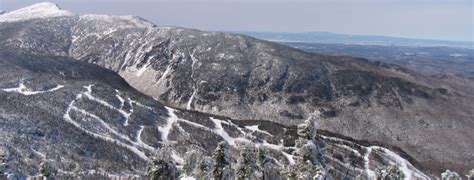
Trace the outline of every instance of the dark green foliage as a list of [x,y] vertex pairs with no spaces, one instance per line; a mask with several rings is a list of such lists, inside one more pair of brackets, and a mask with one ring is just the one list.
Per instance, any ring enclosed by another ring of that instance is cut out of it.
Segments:
[[231,166],[231,159],[228,148],[228,144],[225,142],[220,142],[217,147],[213,154],[214,166],[213,174],[215,179],[217,180],[226,179],[232,176],[233,174]]
[[42,176],[47,178],[51,176],[51,170],[47,162],[43,161],[45,162],[42,162],[39,166],[39,171]]
[[161,150],[157,152],[155,157],[150,161],[148,166],[147,175],[150,180],[171,180],[178,179],[178,173],[177,169],[175,165],[171,160],[170,153],[168,149],[169,148],[162,148]]

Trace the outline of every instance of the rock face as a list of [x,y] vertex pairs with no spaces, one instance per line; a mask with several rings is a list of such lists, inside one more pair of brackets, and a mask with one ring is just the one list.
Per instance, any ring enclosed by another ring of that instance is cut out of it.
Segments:
[[117,73],[133,88],[169,106],[177,108],[193,110],[240,120],[266,120],[289,126],[299,124],[315,111],[321,111],[324,117],[320,129],[354,139],[390,147],[397,147],[410,156],[413,164],[429,174],[438,174],[446,169],[454,170],[465,173],[474,165],[474,144],[468,143],[474,135],[473,108],[472,81],[466,84],[420,75],[396,66],[373,63],[360,59],[312,54],[284,46],[240,35],[226,33],[206,32],[176,27],[158,27],[138,17],[128,16],[123,17],[96,15],[77,16],[66,13],[51,13],[47,4],[32,9],[49,15],[17,19],[18,15],[11,17],[7,13],[0,16],[0,45],[13,49],[17,48],[32,54],[67,57],[101,66]]

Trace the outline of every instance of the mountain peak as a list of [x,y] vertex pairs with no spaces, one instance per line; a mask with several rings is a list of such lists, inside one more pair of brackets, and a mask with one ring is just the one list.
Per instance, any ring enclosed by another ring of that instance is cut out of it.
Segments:
[[61,10],[59,6],[55,3],[43,2],[44,3],[39,3],[23,8],[2,14],[0,16],[0,22],[5,22],[22,21],[41,18],[55,17],[64,16],[71,16],[75,14],[65,10]]

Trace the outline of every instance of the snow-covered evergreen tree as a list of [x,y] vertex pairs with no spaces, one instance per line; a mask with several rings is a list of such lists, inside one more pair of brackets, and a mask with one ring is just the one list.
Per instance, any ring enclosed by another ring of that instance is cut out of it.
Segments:
[[1,149],[0,150],[0,179],[6,179],[5,175],[6,165],[6,159],[5,155]]
[[155,153],[155,155],[149,163],[147,173],[149,179],[152,180],[163,180],[178,179],[178,172],[176,167],[171,158],[170,152],[168,148],[164,147]]
[[246,146],[241,150],[239,160],[238,158],[238,163],[236,167],[236,179],[241,180],[261,179],[262,175],[259,171],[259,167],[256,162],[256,158],[255,149],[253,146]]
[[406,176],[400,169],[398,165],[387,165],[389,166],[384,166],[376,168],[375,172],[376,172],[377,179],[384,179],[397,180],[401,180],[405,179],[405,175]]
[[213,154],[214,166],[213,175],[216,180],[220,180],[225,179],[225,180],[232,179],[233,177],[233,170],[231,166],[231,158],[228,145],[227,142],[223,141],[218,144],[218,146]]
[[441,179],[444,180],[462,180],[462,179],[459,174],[453,171],[447,170],[445,172],[441,174]]
[[277,177],[281,177],[281,171],[280,173],[281,168],[279,165],[275,164],[273,160],[268,154],[269,153],[267,149],[261,146],[257,148],[257,155],[256,160],[257,158],[257,164],[259,172],[259,179],[263,179],[265,180],[270,179],[274,179]]
[[199,180],[211,180],[213,177],[213,169],[214,165],[213,164],[213,160],[211,157],[205,156],[200,160],[200,162],[198,166],[197,176]]
[[471,170],[470,170],[468,175],[467,175],[469,180],[474,180],[474,169],[473,169]]
[[39,167],[39,171],[42,177],[47,178],[49,178],[51,175],[51,170],[47,162],[45,161],[44,161],[40,163]]
[[319,147],[316,139],[317,131],[317,124],[320,119],[320,115],[319,111],[317,111],[302,124],[298,125],[298,131],[297,129],[298,138],[296,141],[296,150],[295,152],[296,164],[288,166],[285,174],[288,179],[321,179],[325,176],[323,166],[324,161],[323,154],[324,150]]
[[194,149],[193,149],[185,154],[183,169],[184,174],[187,176],[197,177],[198,176],[198,172],[199,166],[203,157],[203,155],[200,150]]

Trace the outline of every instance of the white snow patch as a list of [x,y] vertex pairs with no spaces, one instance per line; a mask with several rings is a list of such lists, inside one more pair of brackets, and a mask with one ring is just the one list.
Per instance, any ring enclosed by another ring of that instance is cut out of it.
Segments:
[[191,110],[191,105],[195,96],[197,92],[196,86],[195,88],[194,86],[194,90],[188,102],[187,103],[186,109],[189,110]]
[[181,179],[179,180],[196,180],[196,178],[189,176],[184,176],[179,178]]
[[121,104],[120,103],[120,108],[121,110],[124,106],[125,101],[120,95],[119,91],[116,89],[115,88],[116,94],[117,95],[115,95],[120,102]]
[[68,16],[74,16],[74,14],[68,11],[62,10],[55,4],[54,3],[50,3],[44,2],[46,3],[39,3],[23,8],[2,14],[0,16],[0,22],[7,22],[22,21],[34,19],[45,18],[55,17]]
[[165,106],[166,110],[167,109],[169,117],[167,118],[167,122],[165,126],[163,127],[158,127],[158,129],[161,133],[161,137],[163,142],[166,142],[168,140],[168,136],[173,126],[173,124],[177,122],[178,121],[178,117],[177,116],[174,112],[175,110],[169,107]]
[[42,158],[42,159],[46,159],[46,155],[45,154],[38,151],[32,148],[30,148],[34,154]]
[[80,18],[81,21],[90,21],[97,22],[101,24],[113,24],[113,26],[108,28],[110,29],[127,28],[148,28],[156,26],[154,24],[139,17],[135,16],[112,16],[108,15],[92,14],[87,14],[85,15],[81,15]]
[[184,164],[184,159],[178,155],[175,151],[172,151],[171,156],[175,161],[176,162],[179,164]]
[[375,173],[374,171],[370,169],[370,161],[369,157],[372,151],[372,147],[368,147],[367,149],[366,147],[366,153],[363,158],[364,160],[365,165],[364,163],[364,165],[365,171],[367,175],[368,178],[371,179],[375,179],[376,177]]
[[136,143],[137,144],[142,147],[150,150],[151,150],[155,149],[141,140],[141,135],[145,127],[146,126],[140,126],[140,129],[138,130],[136,140],[137,138]]
[[213,131],[224,139],[229,145],[234,146],[235,144],[235,138],[232,138],[223,128],[221,122],[222,124],[222,121],[214,118],[212,117],[210,117],[210,119],[215,125],[215,129]]
[[37,91],[32,91],[27,88],[23,83],[24,82],[20,82],[19,86],[14,88],[10,88],[2,89],[3,91],[8,92],[16,92],[27,96],[32,95],[40,94],[44,93],[51,92],[58,90],[64,87],[63,85],[58,85],[55,87],[47,90]]
[[291,155],[283,151],[280,152],[287,158],[288,162],[292,165],[296,163],[294,159],[293,155]]
[[266,131],[259,129],[259,125],[254,125],[250,126],[245,126],[245,128],[250,130],[254,132],[259,132],[270,136],[274,136],[273,135]]
[[171,70],[171,65],[168,65],[166,69],[163,73],[162,75],[158,80],[156,84],[158,84],[162,82],[170,72]]
[[397,165],[401,168],[400,169],[404,174],[406,178],[411,179],[420,179],[418,178],[425,179],[429,179],[429,177],[417,169],[406,160],[404,159],[394,152],[388,149],[381,147],[376,146],[372,146],[371,148],[375,148],[380,150],[384,152],[385,155],[392,161],[393,165]]
[[[191,109],[191,105],[198,90],[197,87],[197,83],[194,83],[193,90],[193,92],[188,102],[187,101],[187,105],[186,109],[190,110]],[[196,63],[199,60],[197,59],[196,59],[194,55],[196,51],[196,49],[191,53],[189,54],[191,58],[192,62],[191,67],[191,79],[194,80],[193,78],[194,76],[194,67]]]

